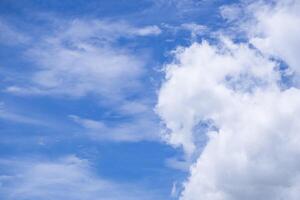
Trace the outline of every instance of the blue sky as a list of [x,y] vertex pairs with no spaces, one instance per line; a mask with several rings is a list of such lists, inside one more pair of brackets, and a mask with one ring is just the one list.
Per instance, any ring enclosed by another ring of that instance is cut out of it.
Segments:
[[[168,199],[194,200],[198,198],[209,200],[216,200],[211,194],[224,195],[217,199],[259,199],[255,193],[241,195],[244,189],[236,189],[238,184],[248,186],[236,171],[245,170],[245,174],[252,170],[251,164],[235,169],[241,162],[235,160],[236,152],[246,152],[244,157],[253,155],[246,149],[250,146],[243,138],[250,138],[259,153],[268,151],[268,143],[261,135],[272,138],[280,138],[273,129],[282,117],[297,119],[296,113],[288,114],[289,110],[267,115],[270,110],[259,99],[264,98],[276,105],[291,104],[291,109],[297,110],[297,94],[299,86],[297,65],[298,61],[293,53],[299,43],[296,34],[298,29],[293,26],[299,19],[297,12],[299,1],[272,1],[196,0],[120,0],[116,1],[100,0],[68,0],[62,1],[18,0],[1,0],[0,6],[0,197],[8,200],[97,199],[101,200]],[[247,132],[251,123],[261,127],[258,116],[267,116],[265,127],[255,129],[253,135]],[[287,21],[292,22],[285,28],[291,32],[290,40],[281,43],[288,33],[275,28]],[[252,151],[258,168],[256,176],[260,176],[260,165],[265,159]],[[235,176],[232,189],[220,174]],[[280,168],[284,160],[268,160]],[[297,155],[292,150],[288,152],[283,146],[282,155]],[[270,179],[263,177],[254,181],[253,186]],[[294,192],[279,193],[292,200]],[[282,167],[287,170],[294,169],[295,163]],[[279,129],[289,131],[283,121]],[[258,197],[272,197],[271,192]],[[228,141],[237,138],[232,147]],[[275,139],[270,144],[283,142]],[[298,137],[291,132],[289,138]],[[231,136],[231,132],[242,135]],[[230,123],[235,120],[237,125]],[[265,97],[259,91],[264,91]]]

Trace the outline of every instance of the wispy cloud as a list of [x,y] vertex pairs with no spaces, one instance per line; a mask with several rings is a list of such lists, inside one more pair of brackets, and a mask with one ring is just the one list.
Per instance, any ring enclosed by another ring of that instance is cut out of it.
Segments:
[[130,183],[124,184],[118,183],[104,179],[98,176],[94,171],[88,160],[82,159],[73,155],[70,156],[62,157],[56,160],[50,161],[24,160],[0,160],[1,169],[6,168],[2,172],[0,178],[1,187],[0,188],[0,197],[9,200],[37,199],[56,200],[70,199],[75,200],[95,199],[104,200],[128,200],[149,199],[160,199],[159,195],[147,191],[140,185],[138,186]]
[[49,36],[42,37],[41,41],[36,44],[26,52],[26,57],[36,65],[37,69],[28,80],[26,86],[12,85],[6,88],[7,92],[24,95],[64,95],[74,97],[84,96],[91,93],[96,94],[102,97],[116,98],[121,98],[131,89],[139,87],[139,79],[143,74],[146,63],[142,54],[137,54],[126,48],[117,45],[119,38],[128,38],[140,36],[144,37],[147,36],[160,34],[160,29],[156,26],[135,27],[124,22],[117,22],[93,20],[86,21],[82,20],[75,20],[70,22],[63,22],[55,28],[58,30],[52,30],[53,34]]
[[[161,33],[161,29],[157,26],[153,25],[145,26],[135,26],[124,21],[102,20],[91,19],[87,20],[75,19],[77,20],[61,20],[53,24],[48,33],[40,36],[25,50],[24,57],[32,65],[29,69],[28,76],[21,80],[10,81],[8,86],[4,90],[5,92],[13,95],[28,96],[51,96],[56,97],[79,98],[90,95],[110,110],[115,110],[120,115],[130,118],[130,120],[126,122],[105,123],[100,121],[73,116],[72,119],[85,128],[88,135],[97,140],[130,141],[139,141],[145,139],[158,139],[158,126],[150,105],[143,103],[145,86],[140,79],[145,78],[146,67],[148,60],[143,54],[138,52],[133,49],[120,44],[125,40],[133,41],[138,37],[155,37]],[[5,117],[21,121],[21,117],[9,115],[6,113]],[[140,93],[139,97],[133,100],[127,98]],[[4,117],[4,110],[1,115]]]
[[0,43],[8,45],[14,45],[25,44],[29,42],[30,42],[30,37],[29,37],[13,26],[11,26],[8,22],[7,24],[4,20],[0,19]]
[[183,23],[177,26],[172,25],[168,24],[162,24],[162,29],[167,32],[170,32],[173,36],[173,33],[176,37],[180,37],[177,34],[181,32],[189,32],[190,34],[190,38],[191,42],[196,42],[199,37],[203,36],[209,32],[208,27],[204,25],[192,22],[190,23]]
[[10,110],[8,110],[3,102],[0,102],[0,119],[14,122],[19,123],[29,124],[36,125],[44,125],[42,126],[49,125],[43,121],[39,119],[34,118],[26,116],[27,115],[20,114]]
[[159,129],[158,123],[155,120],[148,116],[142,116],[144,117],[139,116],[133,119],[126,122],[111,123],[103,121],[96,120],[83,118],[73,115],[68,116],[75,122],[84,128],[83,132],[88,135],[91,139],[101,141],[105,141],[128,142],[137,142],[143,140],[160,140]]

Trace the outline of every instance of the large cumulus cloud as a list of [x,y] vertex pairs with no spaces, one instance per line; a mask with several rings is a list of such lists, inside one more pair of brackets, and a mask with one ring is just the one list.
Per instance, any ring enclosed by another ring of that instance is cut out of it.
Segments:
[[[190,178],[185,182],[181,200],[226,200],[281,199],[296,200],[300,195],[300,123],[300,90],[298,86],[299,66],[299,57],[296,52],[300,48],[299,29],[299,1],[279,1],[268,4],[263,2],[255,3],[244,3],[226,8],[226,17],[230,16],[230,22],[234,21],[240,33],[245,33],[246,42],[231,42],[235,40],[224,37],[217,38],[217,44],[213,45],[205,41],[176,51],[174,62],[166,66],[166,79],[159,92],[157,111],[169,131],[166,136],[170,144],[183,147],[189,157],[199,150],[200,146],[197,141],[200,132],[195,129],[202,123],[210,125],[205,130],[207,137],[207,144],[190,170]],[[241,13],[248,16],[240,17]]]

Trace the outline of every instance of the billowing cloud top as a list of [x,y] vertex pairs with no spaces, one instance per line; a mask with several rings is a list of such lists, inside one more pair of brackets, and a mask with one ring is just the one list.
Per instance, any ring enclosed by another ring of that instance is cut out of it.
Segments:
[[[299,168],[300,142],[300,104],[299,73],[300,61],[297,51],[300,47],[300,28],[299,1],[280,1],[271,3],[243,3],[225,7],[221,9],[223,15],[227,20],[228,25],[233,27],[231,31],[223,30],[217,40],[216,44],[211,44],[207,41],[184,48],[180,48],[176,51],[174,61],[166,66],[166,79],[159,92],[157,111],[165,123],[167,130],[166,138],[170,144],[183,147],[189,157],[197,156],[197,160],[190,170],[190,176],[184,186],[184,190],[181,196],[181,200],[247,200],[280,199],[297,200],[300,195],[300,172]],[[203,148],[197,142],[200,136],[199,130],[203,129],[203,124],[206,124],[207,145]],[[237,38],[236,33],[241,33],[245,39],[240,42]]]

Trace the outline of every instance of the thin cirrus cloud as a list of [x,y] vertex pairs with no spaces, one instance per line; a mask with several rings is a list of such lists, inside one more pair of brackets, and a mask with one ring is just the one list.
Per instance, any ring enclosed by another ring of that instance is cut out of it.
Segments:
[[[299,76],[299,57],[295,50],[300,48],[299,32],[299,1],[278,1],[272,4],[261,1],[257,3],[249,3],[245,2],[231,7],[223,8],[223,16],[227,16],[229,24],[233,23],[238,33],[245,33],[246,42],[233,42],[235,35],[231,34],[217,38],[217,45],[213,45],[205,41],[199,44],[194,44],[189,47],[179,49],[175,54],[174,62],[166,66],[166,78],[159,92],[157,111],[169,131],[166,136],[170,144],[184,147],[187,157],[196,156],[196,162],[190,169],[190,176],[184,184],[184,189],[180,196],[181,200],[195,200],[204,199],[208,200],[271,199],[284,199],[295,200],[299,198],[300,192],[299,150],[300,135],[299,116],[300,110],[300,92],[297,81],[285,88],[280,87],[286,81],[283,77],[287,71],[297,80]],[[211,123],[216,127],[206,130],[207,142],[200,154],[195,154],[199,148],[197,141],[198,135],[195,129],[199,123],[207,121]],[[287,63],[287,69],[282,66],[282,62]]]
[[74,20],[59,25],[53,33],[43,37],[41,40],[27,49],[25,56],[37,66],[37,70],[30,76],[27,84],[23,86],[13,84],[6,88],[6,92],[23,95],[59,95],[75,97],[80,97],[92,93],[100,96],[118,100],[123,98],[128,89],[139,88],[140,84],[138,80],[144,73],[146,63],[142,55],[136,55],[126,48],[122,48],[116,44],[120,38],[142,37],[160,34],[160,29],[156,26],[149,26],[138,28],[123,22],[113,22],[93,20],[86,21],[80,20]]
[[19,30],[7,23],[3,20],[0,20],[0,31],[1,29],[0,36],[0,43],[2,43],[8,45],[25,44],[29,42],[30,42],[30,37],[26,36],[26,35],[21,33]]
[[84,118],[74,115],[68,116],[76,123],[81,126],[84,130],[85,135],[88,135],[92,139],[98,141],[104,141],[127,142],[136,142],[144,140],[159,140],[160,138],[159,131],[156,120],[151,120],[151,116],[138,116],[132,120],[126,122],[122,122],[115,124],[109,124],[106,122],[100,120],[96,120]]
[[96,175],[91,165],[88,160],[82,159],[74,155],[70,155],[53,160],[49,161],[45,160],[44,161],[28,160],[1,159],[0,162],[1,167],[10,166],[1,173],[0,180],[1,185],[0,196],[8,200],[41,199],[49,200],[56,199],[66,199],[81,200],[88,199],[111,200],[117,200],[121,199],[130,200],[140,199],[141,195],[145,199],[161,199],[161,197],[157,194],[146,191],[141,185],[123,184],[117,183],[103,178]]
[[[139,98],[132,100],[128,100],[127,97],[141,93],[145,86],[141,79],[145,76],[146,72],[147,59],[142,53],[134,52],[125,45],[120,44],[119,40],[131,40],[140,37],[155,37],[161,33],[161,29],[156,26],[149,26],[137,27],[123,21],[95,20],[78,20],[65,21],[63,20],[54,24],[48,33],[40,36],[36,41],[27,46],[23,57],[34,64],[28,68],[28,76],[19,75],[23,78],[16,82],[10,81],[9,85],[5,88],[5,92],[13,95],[26,96],[46,96],[79,98],[92,94],[100,104],[102,103],[109,107],[118,115],[129,117],[130,121],[107,124],[108,119],[105,122],[100,120],[87,119],[76,116],[72,117],[73,121],[84,129],[85,135],[95,140],[122,141],[159,140],[156,118],[149,103],[144,102],[145,99]],[[17,123],[21,123],[21,118],[16,116],[9,115],[2,112],[2,119],[7,120],[12,120]],[[90,123],[98,125],[90,127]],[[27,116],[28,119],[32,117]]]
[[[49,33],[42,36],[34,43],[27,46],[24,55],[26,59],[34,64],[28,77],[20,81],[10,82],[10,85],[5,88],[5,92],[15,95],[28,96],[46,96],[76,98],[84,97],[92,94],[99,102],[99,104],[104,104],[108,108],[113,105],[112,110],[116,110],[117,114],[126,116],[132,118],[130,122],[113,125],[108,125],[103,122],[96,122],[98,128],[86,126],[93,119],[86,119],[76,116],[75,122],[83,127],[93,139],[97,139],[115,141],[139,141],[145,139],[151,139],[158,138],[157,129],[157,123],[153,112],[148,103],[142,102],[144,97],[133,100],[127,100],[128,96],[135,95],[142,91],[145,87],[141,79],[145,76],[146,72],[147,58],[140,53],[135,52],[123,45],[118,44],[120,39],[131,40],[140,37],[155,37],[161,33],[161,29],[156,26],[149,26],[137,27],[123,21],[79,20],[62,21],[58,24],[53,24],[54,28]],[[142,112],[147,114],[135,116],[138,112]],[[145,128],[148,132],[144,133]]]
[[34,118],[29,117],[23,114],[20,114],[10,110],[10,108],[9,110],[5,104],[6,103],[0,102],[0,119],[8,121],[12,121],[13,122],[25,124],[38,125],[48,125],[44,121]]

